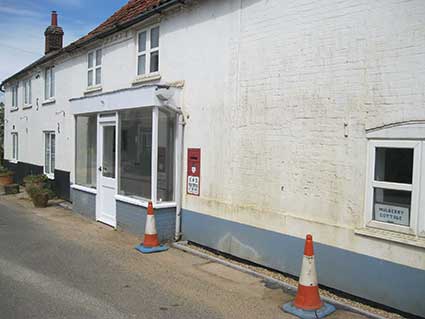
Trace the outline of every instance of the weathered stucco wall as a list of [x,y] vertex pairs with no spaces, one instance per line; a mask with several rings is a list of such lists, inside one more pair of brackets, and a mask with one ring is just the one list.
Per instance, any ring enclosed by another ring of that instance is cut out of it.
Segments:
[[[424,103],[425,31],[425,6],[423,2],[345,1],[258,1],[252,1],[214,2],[229,6],[223,13],[208,2],[185,15],[175,17],[176,21],[187,22],[186,29],[172,32],[175,42],[182,44],[173,73],[180,71],[185,81],[185,110],[190,116],[185,132],[185,146],[202,148],[201,197],[185,196],[183,205],[186,209],[301,238],[311,231],[318,242],[425,270],[425,256],[423,248],[355,235],[354,230],[363,225],[367,143],[364,129],[400,121],[425,119]],[[202,22],[191,28],[191,15],[204,17]],[[197,46],[190,46],[188,34],[193,35]],[[201,72],[189,72],[189,65]]]
[[[185,164],[187,147],[200,147],[202,151],[201,197],[184,196],[184,209],[301,238],[311,231],[317,242],[425,270],[424,248],[356,235],[354,229],[363,225],[366,161],[366,144],[365,129],[399,121],[425,119],[425,72],[425,5],[423,1],[344,1],[329,0],[303,1],[259,0],[205,0],[161,17],[160,64],[161,82],[184,81],[184,93],[181,104],[188,115],[185,131]],[[7,112],[6,137],[6,159],[11,157],[10,132],[13,124],[20,133],[20,161],[43,165],[44,158],[42,130],[56,130],[59,122],[62,132],[57,134],[57,168],[73,173],[74,147],[74,126],[69,107],[68,98],[83,96],[86,88],[87,53],[86,49],[56,63],[56,104],[42,105],[43,72],[39,70],[31,76],[42,75],[33,81],[33,109]],[[102,92],[131,87],[136,75],[136,32],[143,28],[142,24],[119,36],[95,43],[90,49],[103,46]],[[6,106],[10,105],[10,92],[6,92]],[[34,105],[39,97],[39,106]]]

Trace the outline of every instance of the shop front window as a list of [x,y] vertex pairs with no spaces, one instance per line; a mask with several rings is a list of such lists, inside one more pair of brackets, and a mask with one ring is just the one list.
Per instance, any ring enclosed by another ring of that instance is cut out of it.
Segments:
[[97,115],[78,115],[76,118],[76,184],[91,188],[96,188],[97,160],[96,158],[97,154]]
[[158,161],[157,174],[158,178],[157,185],[157,193],[158,201],[174,201],[174,147],[175,117],[174,115],[163,111],[159,111],[158,124]]
[[[117,157],[117,193],[119,200],[125,200],[145,202],[150,201],[157,202],[171,202],[175,200],[174,192],[176,159],[175,148],[176,114],[167,110],[163,110],[159,107],[145,107],[118,111],[117,134],[118,141],[117,146],[118,152]],[[98,128],[97,115],[77,115],[76,120],[76,184],[82,186],[96,188],[98,170],[96,168],[100,166],[105,167],[105,162],[110,163],[110,167],[115,167],[115,156],[101,159],[97,158],[96,149],[97,132]],[[112,142],[116,132],[111,128],[111,132],[106,132]],[[103,160],[103,165],[97,164],[97,160]],[[115,145],[115,142],[107,144]],[[103,145],[106,150],[107,145]]]
[[151,199],[152,166],[151,162],[152,154],[152,108],[142,109],[127,110],[119,113],[120,121],[120,157],[119,170],[120,174],[119,179],[119,188],[118,193],[122,195]]

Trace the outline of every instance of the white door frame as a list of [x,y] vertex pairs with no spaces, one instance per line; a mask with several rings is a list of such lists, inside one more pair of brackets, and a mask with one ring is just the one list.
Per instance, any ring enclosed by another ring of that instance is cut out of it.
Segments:
[[[109,225],[116,228],[116,212],[115,195],[117,194],[118,180],[118,144],[118,113],[108,113],[106,114],[98,114],[97,119],[97,150],[98,148],[97,157],[97,185],[96,208],[96,220]],[[107,126],[115,126],[115,179],[111,179],[112,185],[115,189],[113,201],[114,203],[112,208],[111,206],[109,210],[113,212],[113,218],[105,218],[104,214],[102,213],[103,209],[102,194],[102,180],[106,179],[102,175],[102,170],[99,169],[103,167],[103,128]]]

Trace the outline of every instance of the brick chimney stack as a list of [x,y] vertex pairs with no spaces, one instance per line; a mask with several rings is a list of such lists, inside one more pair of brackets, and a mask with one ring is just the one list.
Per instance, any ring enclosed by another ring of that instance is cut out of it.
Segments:
[[51,16],[51,24],[46,30],[44,34],[45,34],[45,54],[62,49],[63,45],[63,37],[64,33],[61,27],[58,26],[57,13],[56,11],[52,11]]

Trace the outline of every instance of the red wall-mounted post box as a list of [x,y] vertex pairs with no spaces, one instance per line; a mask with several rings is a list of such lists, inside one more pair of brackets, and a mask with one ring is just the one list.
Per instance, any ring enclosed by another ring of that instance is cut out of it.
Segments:
[[191,195],[200,196],[200,181],[201,159],[201,148],[188,148],[187,171],[187,194]]

